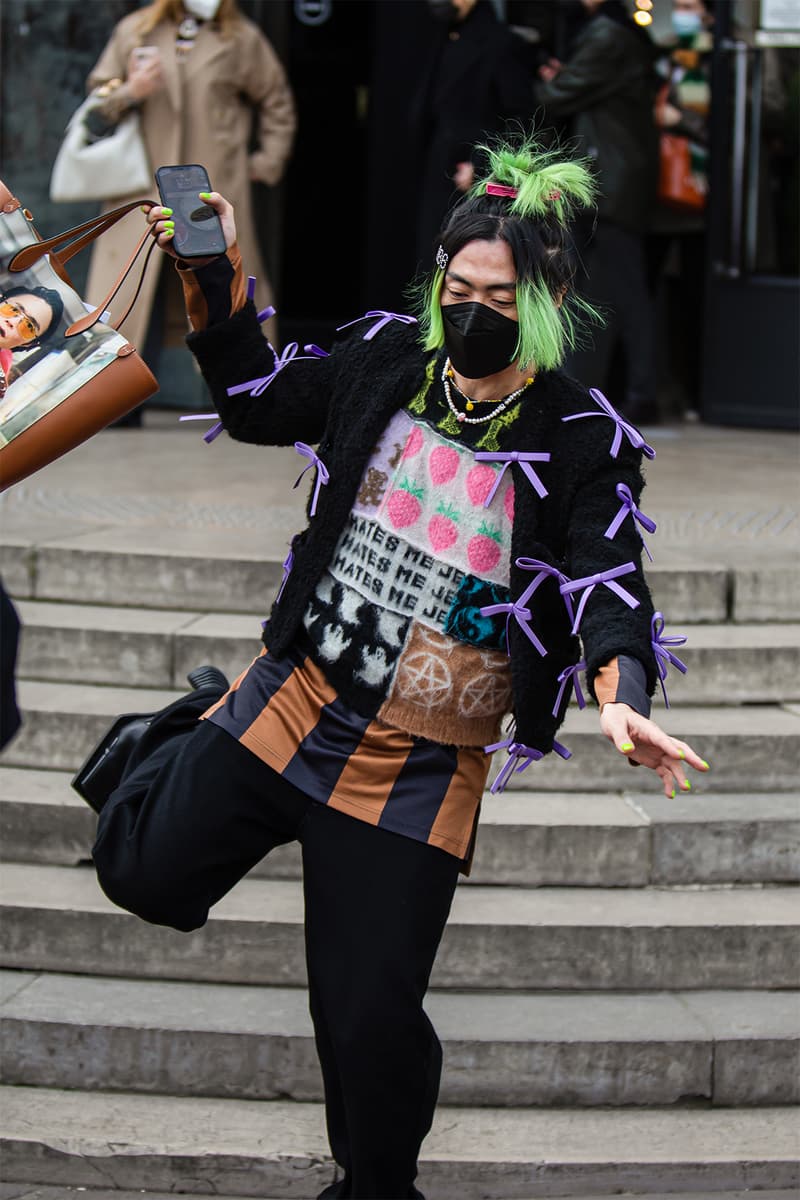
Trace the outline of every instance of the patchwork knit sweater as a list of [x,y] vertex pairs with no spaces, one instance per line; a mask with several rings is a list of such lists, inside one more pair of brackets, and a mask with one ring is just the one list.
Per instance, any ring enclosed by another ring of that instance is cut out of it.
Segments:
[[[355,505],[358,490],[371,455],[390,419],[423,387],[432,356],[421,348],[417,326],[393,321],[365,340],[373,321],[353,324],[336,342],[329,357],[292,362],[278,373],[260,395],[227,395],[230,387],[269,376],[275,364],[251,303],[223,322],[189,335],[188,344],[198,359],[226,429],[236,439],[257,444],[290,445],[297,441],[316,444],[330,481],[319,490],[316,513],[293,542],[293,568],[264,628],[264,641],[273,655],[282,656],[302,633],[303,616]],[[515,490],[510,579],[511,598],[516,600],[530,584],[533,575],[516,561],[534,559],[558,570],[570,580],[581,580],[632,562],[634,568],[618,580],[639,605],[633,609],[601,582],[591,590],[581,619],[580,634],[590,690],[599,668],[617,656],[636,658],[645,669],[649,695],[658,677],[651,642],[652,604],[641,566],[641,537],[630,515],[611,539],[603,536],[621,508],[616,486],[625,485],[638,505],[642,487],[641,454],[624,435],[614,457],[615,426],[582,385],[558,371],[541,373],[525,395],[518,417],[509,429],[494,421],[487,424],[486,449],[550,454],[549,460],[535,462],[536,472],[548,493],[541,498],[517,460],[510,464]],[[567,687],[556,715],[552,715],[562,670],[578,661],[581,650],[555,577],[547,577],[529,601],[530,623],[548,652],[542,657],[516,618],[508,622],[516,740],[544,752],[551,750],[571,694]],[[357,698],[338,685],[344,700],[357,706]],[[566,423],[563,418],[593,413]]]

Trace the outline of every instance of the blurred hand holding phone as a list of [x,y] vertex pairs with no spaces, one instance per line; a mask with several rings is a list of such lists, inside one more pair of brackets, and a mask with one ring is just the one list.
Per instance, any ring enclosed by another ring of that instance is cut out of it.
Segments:
[[198,163],[158,167],[154,175],[163,207],[172,208],[176,231],[171,246],[180,258],[210,258],[226,253],[226,244],[221,222],[214,209],[199,199],[199,193],[211,192],[212,188],[205,168]]
[[128,61],[127,82],[132,95],[137,100],[142,100],[164,86],[161,55],[158,47],[154,45],[147,45],[133,48]]

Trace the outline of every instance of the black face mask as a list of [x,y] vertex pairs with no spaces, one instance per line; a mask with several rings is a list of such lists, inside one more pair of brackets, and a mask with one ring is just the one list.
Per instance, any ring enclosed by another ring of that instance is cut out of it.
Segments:
[[444,327],[445,343],[452,365],[459,374],[469,379],[479,379],[501,372],[511,364],[519,335],[519,324],[494,309],[477,302],[466,302],[441,306]]

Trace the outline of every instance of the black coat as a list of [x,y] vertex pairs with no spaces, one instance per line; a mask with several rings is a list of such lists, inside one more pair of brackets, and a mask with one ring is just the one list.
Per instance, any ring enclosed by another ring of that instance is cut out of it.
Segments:
[[[428,357],[419,344],[417,326],[388,324],[370,341],[363,340],[369,320],[346,331],[327,358],[293,363],[281,371],[261,396],[227,396],[227,387],[266,376],[274,365],[251,303],[227,321],[189,335],[187,341],[201,366],[227,431],[236,439],[257,444],[290,445],[299,440],[315,445],[330,474],[329,483],[320,490],[316,514],[294,542],[294,564],[280,600],[274,604],[263,638],[273,655],[284,655],[300,631],[306,606],[331,557],[353,506],[361,479],[378,438],[395,412],[411,400],[423,384]],[[547,561],[575,580],[633,560],[637,571],[621,581],[641,602],[633,611],[605,587],[596,587],[587,604],[581,630],[590,686],[598,668],[620,653],[635,657],[645,666],[650,694],[655,686],[656,669],[650,641],[651,601],[641,568],[641,538],[628,517],[613,541],[602,536],[621,506],[614,487],[622,481],[638,501],[642,486],[641,455],[624,437],[616,460],[609,453],[615,427],[606,416],[561,423],[564,415],[598,410],[584,386],[559,372],[542,372],[527,396],[519,417],[506,435],[506,450],[550,451],[553,458],[538,471],[550,494],[541,501],[515,462],[511,467],[515,488],[515,512],[511,550],[510,596],[517,598],[533,578],[514,563],[521,556]],[[516,737],[527,745],[549,752],[569,696],[569,688],[557,718],[551,715],[558,689],[557,674],[578,658],[579,649],[555,582],[548,579],[531,601],[532,625],[549,652],[542,658],[514,620],[509,623]]]
[[644,33],[636,29],[626,13],[623,21],[599,9],[576,37],[572,53],[556,77],[549,82],[537,82],[534,89],[537,102],[544,106],[546,119],[561,120],[569,118],[577,152],[594,161],[599,185],[598,215],[636,234],[646,231],[657,191],[658,141],[653,112],[658,82],[654,67],[655,48]]
[[490,0],[481,0],[464,21],[436,30],[436,36],[421,52],[420,80],[409,102],[409,134],[412,145],[418,148],[419,163],[417,247],[420,260],[428,266],[435,249],[433,244],[447,210],[458,195],[451,180],[458,161],[478,161],[474,146],[503,131],[511,121],[529,125],[533,114],[533,62],[525,43],[498,19]]

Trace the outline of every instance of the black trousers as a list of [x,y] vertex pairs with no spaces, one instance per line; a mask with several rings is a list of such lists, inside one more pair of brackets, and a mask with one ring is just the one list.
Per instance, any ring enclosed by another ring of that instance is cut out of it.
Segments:
[[188,931],[204,924],[210,907],[273,847],[297,839],[302,845],[304,875],[306,949],[311,1013],[324,1082],[327,1129],[334,1158],[345,1175],[324,1196],[403,1199],[420,1195],[413,1186],[420,1146],[432,1123],[441,1069],[441,1046],[421,1006],[458,877],[458,860],[438,849],[363,823],[306,797],[223,730],[197,718],[217,697],[205,689],[179,700],[156,717],[128,764],[124,778],[102,811],[93,853],[100,883],[111,901],[150,922]]
[[609,396],[610,401],[632,421],[648,421],[656,418],[656,383],[654,306],[648,283],[643,237],[604,221],[599,221],[591,242],[582,255],[585,274],[577,280],[578,290],[602,311],[606,321],[602,329],[594,328],[586,335],[591,344],[569,355],[564,368],[587,386],[606,390],[615,347],[619,341],[624,350],[626,385],[624,398]]

